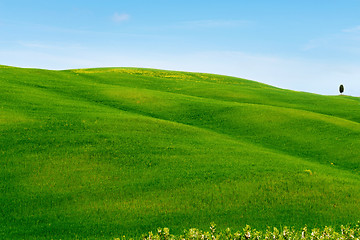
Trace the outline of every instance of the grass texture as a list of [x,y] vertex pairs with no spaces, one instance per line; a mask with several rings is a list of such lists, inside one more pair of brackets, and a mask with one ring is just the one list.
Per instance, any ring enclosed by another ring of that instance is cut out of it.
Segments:
[[159,227],[168,227],[177,235],[185,229],[194,228],[205,229],[212,220],[217,223],[219,229],[234,228],[248,224],[257,229],[265,229],[268,225],[278,227],[286,225],[301,229],[306,224],[313,227],[333,226],[358,221],[360,217],[360,98],[345,96],[326,96],[280,89],[249,80],[217,75],[131,68],[109,68],[56,71],[0,66],[0,238],[9,239],[110,239],[115,236],[139,237],[144,232],[154,231]]

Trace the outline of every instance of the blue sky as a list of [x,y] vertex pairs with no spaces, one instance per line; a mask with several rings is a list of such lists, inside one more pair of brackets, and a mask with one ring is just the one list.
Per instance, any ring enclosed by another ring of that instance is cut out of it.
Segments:
[[86,1],[80,0],[44,1],[34,0],[30,1],[0,0],[0,64],[6,65],[52,69],[61,69],[95,67],[143,67],[224,74],[255,80],[283,88],[332,95],[338,94],[338,85],[344,84],[346,94],[360,97],[360,0],[217,0],[122,0]]

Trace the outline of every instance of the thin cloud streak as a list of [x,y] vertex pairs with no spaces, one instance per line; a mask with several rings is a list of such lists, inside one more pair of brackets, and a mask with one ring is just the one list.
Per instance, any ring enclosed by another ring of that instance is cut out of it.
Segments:
[[248,26],[252,23],[250,21],[240,20],[198,20],[194,21],[189,21],[181,22],[179,25],[179,27],[190,28],[226,28],[241,27]]
[[106,35],[114,37],[136,37],[143,38],[147,37],[152,38],[158,38],[159,36],[160,35],[153,34],[125,32],[100,31],[91,30],[87,30],[75,28],[57,27],[44,24],[35,24],[24,22],[19,22],[21,21],[17,22],[12,22],[8,24],[8,26],[18,30],[21,31],[24,29],[31,30],[35,32],[45,33],[47,34],[51,32],[51,33],[67,35],[71,34],[71,36],[77,35],[78,36],[102,36]]
[[341,30],[344,32],[351,33],[355,33],[360,32],[360,26],[356,26],[356,27],[349,28]]
[[36,49],[53,50],[61,50],[78,49],[85,49],[79,44],[69,44],[51,43],[33,42],[26,42],[20,41],[17,43],[21,46],[32,49]]
[[316,49],[318,50],[320,49],[325,50],[329,53],[334,52],[340,52],[348,54],[353,55],[359,54],[360,32],[360,25],[355,27],[349,28],[341,30],[332,34],[314,39],[310,39],[302,48],[303,51],[307,51]]
[[120,14],[116,12],[116,14],[115,12],[112,18],[113,22],[118,23],[124,22],[129,20],[130,19],[130,15],[125,13]]

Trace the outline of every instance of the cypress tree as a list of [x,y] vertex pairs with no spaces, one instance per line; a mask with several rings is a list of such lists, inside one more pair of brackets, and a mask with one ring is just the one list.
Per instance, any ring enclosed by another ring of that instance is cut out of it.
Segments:
[[344,91],[344,86],[342,85],[340,85],[339,90],[339,91],[341,95]]

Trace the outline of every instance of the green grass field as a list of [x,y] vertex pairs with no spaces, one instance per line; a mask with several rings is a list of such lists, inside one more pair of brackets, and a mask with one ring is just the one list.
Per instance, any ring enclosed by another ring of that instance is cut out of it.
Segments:
[[248,224],[257,229],[265,229],[267,225],[279,227],[286,225],[301,229],[305,225],[316,227],[345,224],[360,221],[360,98],[345,96],[326,96],[280,89],[249,80],[217,75],[131,68],[113,68],[54,71],[0,66],[0,239],[59,239],[90,238],[111,239],[125,235],[135,237],[159,227],[169,227],[175,235],[192,227],[207,229],[210,222],[215,222],[220,230],[228,227],[238,229]]

